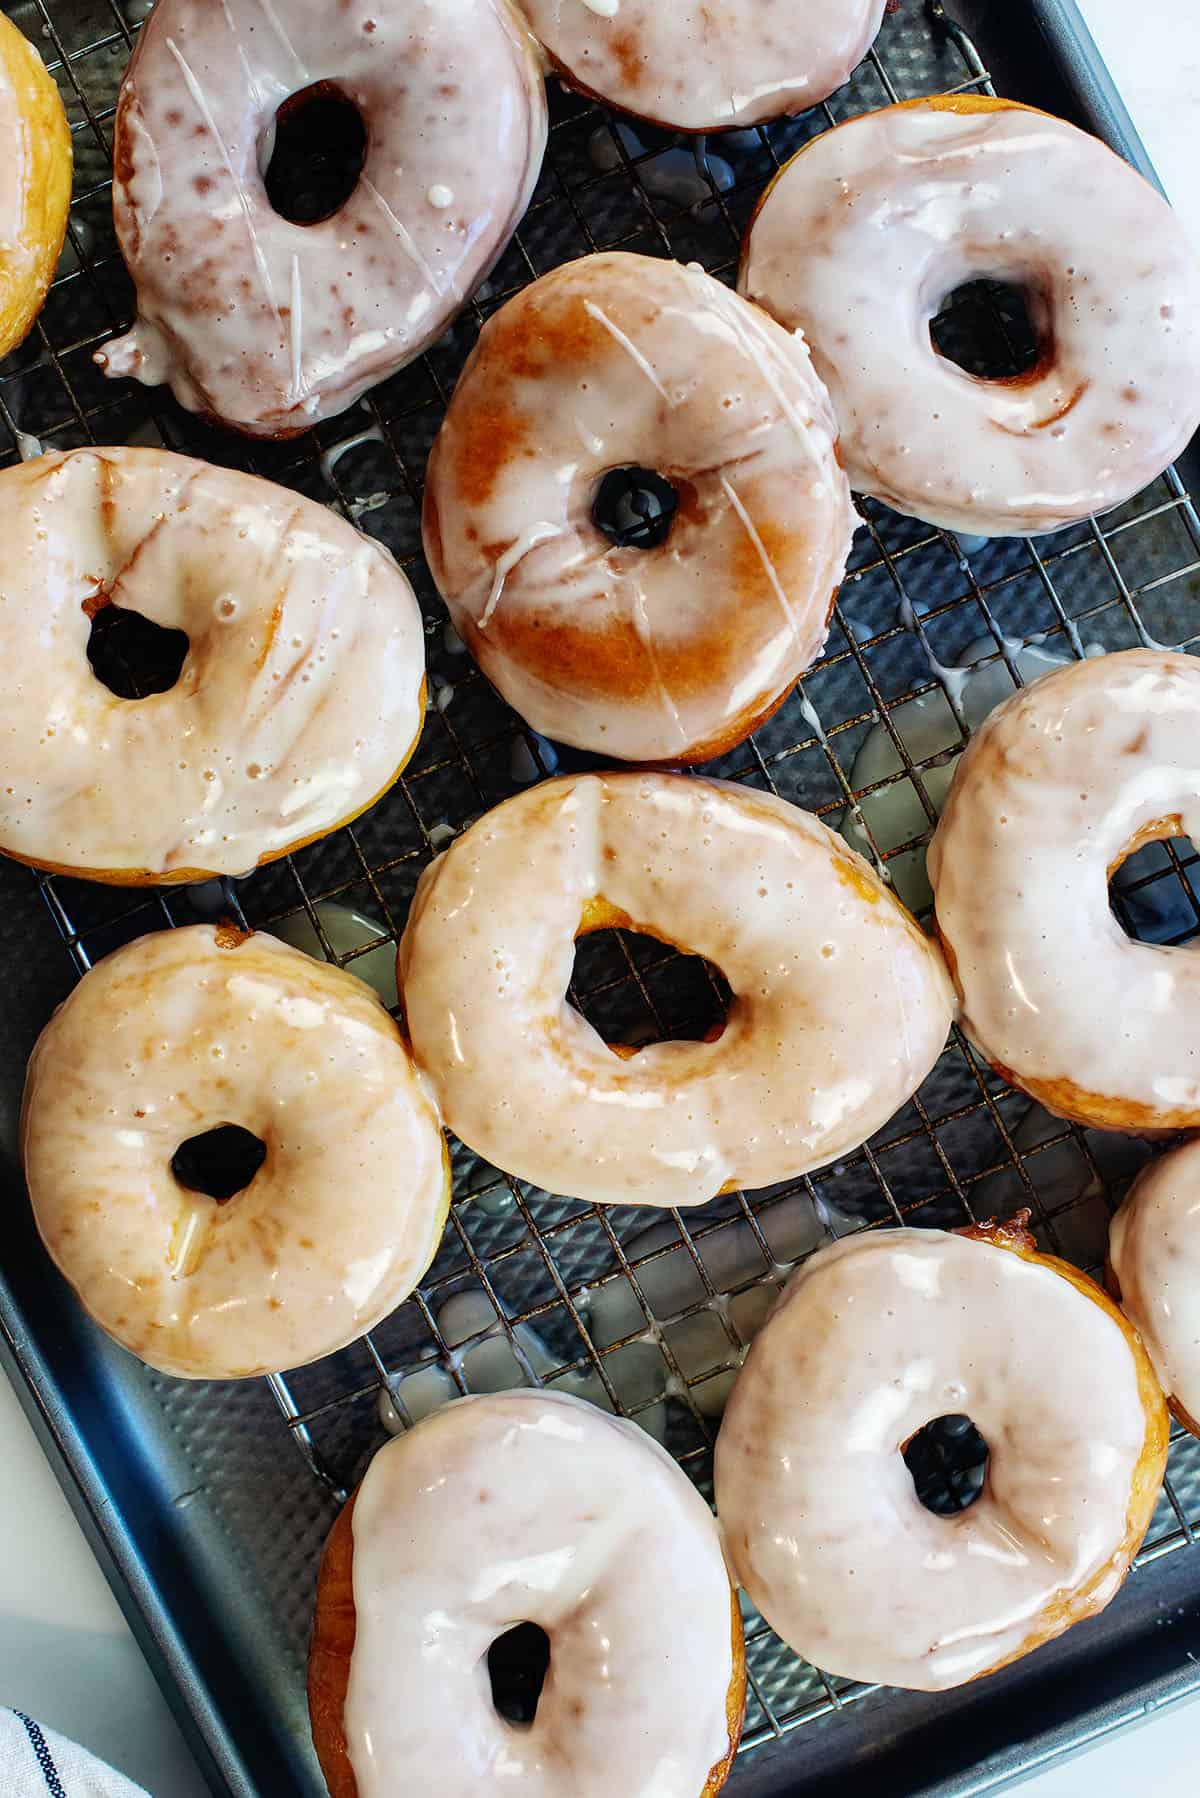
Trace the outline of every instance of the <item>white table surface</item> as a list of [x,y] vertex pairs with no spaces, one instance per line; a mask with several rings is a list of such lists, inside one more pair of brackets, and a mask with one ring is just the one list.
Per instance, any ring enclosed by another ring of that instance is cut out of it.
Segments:
[[[147,1787],[155,1798],[203,1798],[206,1789],[12,1392],[0,1377],[0,1678],[0,1703],[22,1708],[81,1743]],[[1079,0],[1162,178],[1200,243],[1200,2],[1194,0]],[[1022,1798],[1195,1798],[1200,1760],[1200,1705],[1181,1705],[1023,1784]],[[290,1798],[280,1791],[263,1798]]]

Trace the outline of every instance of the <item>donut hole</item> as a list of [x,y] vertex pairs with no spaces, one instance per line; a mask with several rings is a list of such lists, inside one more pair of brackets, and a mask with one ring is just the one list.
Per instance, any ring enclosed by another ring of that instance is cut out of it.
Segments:
[[963,1414],[948,1414],[930,1421],[903,1446],[902,1455],[913,1481],[918,1499],[926,1509],[940,1516],[954,1516],[969,1508],[981,1495],[984,1487],[989,1456],[988,1446],[972,1420]]
[[223,1204],[248,1188],[256,1177],[267,1155],[266,1144],[251,1131],[234,1124],[223,1124],[188,1139],[179,1146],[171,1160],[171,1170],[177,1182],[186,1189],[206,1195]]
[[627,1058],[653,1043],[665,1041],[715,1042],[724,1033],[732,1000],[730,985],[718,966],[631,926],[587,922],[576,940],[570,996],[575,1008],[619,1057]]
[[185,631],[161,626],[130,608],[105,603],[93,612],[86,654],[95,676],[112,694],[123,699],[139,699],[170,690],[177,683],[190,647]]
[[1182,819],[1176,816],[1156,821],[1142,829],[1110,869],[1108,889],[1110,910],[1126,936],[1134,941],[1159,946],[1180,946],[1200,937],[1200,852],[1192,839],[1186,835]]
[[498,1715],[515,1728],[529,1728],[533,1724],[549,1668],[551,1656],[550,1638],[540,1625],[522,1621],[494,1640],[488,1650],[486,1660],[493,1705]]
[[958,286],[945,295],[929,327],[932,343],[938,354],[976,379],[991,381],[1017,381],[1030,376],[1050,357],[1049,309],[1039,291],[1013,283],[990,278],[977,278]]
[[679,492],[669,479],[656,471],[633,465],[610,470],[599,481],[593,501],[592,519],[597,529],[618,547],[651,550],[662,546],[668,539],[680,501]]
[[260,165],[267,197],[274,211],[289,222],[304,226],[319,224],[339,212],[354,192],[365,166],[368,138],[366,124],[356,105],[332,82],[322,80],[290,96],[280,105],[260,147]]

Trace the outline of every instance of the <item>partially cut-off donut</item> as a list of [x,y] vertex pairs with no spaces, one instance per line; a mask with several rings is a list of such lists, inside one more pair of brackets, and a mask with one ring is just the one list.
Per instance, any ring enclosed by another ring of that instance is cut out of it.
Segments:
[[997,1071],[1054,1113],[1090,1127],[1151,1134],[1200,1127],[1200,959],[1192,949],[1142,943],[1129,938],[1109,905],[1109,880],[1130,853],[1149,842],[1184,836],[1200,841],[1200,660],[1182,653],[1138,649],[1069,664],[1013,695],[990,715],[961,758],[928,858],[939,932],[961,997],[963,1028]]
[[815,107],[845,82],[875,39],[884,13],[886,0],[518,0],[553,67],[568,84],[625,111],[670,129],[695,133],[743,127]]
[[[137,288],[138,317],[134,328],[96,353],[106,374],[170,385],[181,405],[253,437],[289,437],[349,407],[361,393],[419,356],[469,300],[510,239],[537,181],[546,139],[545,89],[533,40],[506,0],[338,0],[159,0],[141,32],[119,95],[114,134],[113,210],[118,239]],[[274,164],[307,134],[345,181],[320,205],[321,187],[276,180]]]
[[36,49],[10,19],[0,15],[0,153],[4,159],[5,179],[0,208],[0,356],[5,356],[26,338],[46,297],[63,245],[71,196],[73,159],[71,134],[59,92]]
[[[746,1685],[742,1624],[712,1513],[679,1466],[639,1428],[567,1395],[523,1390],[453,1402],[380,1451],[331,1532],[320,1573],[309,1667],[309,1702],[314,1741],[332,1798],[392,1798],[401,1791],[459,1798],[510,1790],[524,1798],[715,1798],[730,1770],[741,1729]],[[505,1703],[498,1664],[516,1631],[541,1640],[539,1661],[517,1707]]]
[[1145,1343],[1173,1413],[1192,1434],[1200,1437],[1200,1139],[1194,1138],[1151,1163],[1138,1177],[1114,1218],[1110,1229],[1108,1263],[1111,1289]]

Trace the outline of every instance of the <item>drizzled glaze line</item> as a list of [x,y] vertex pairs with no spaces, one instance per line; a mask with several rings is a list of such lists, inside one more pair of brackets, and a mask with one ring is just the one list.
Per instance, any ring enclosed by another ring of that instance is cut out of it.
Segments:
[[560,535],[560,527],[547,523],[539,523],[533,525],[505,551],[501,554],[496,563],[494,580],[487,602],[479,619],[479,629],[485,630],[503,595],[507,579],[534,549]]
[[747,534],[757,554],[794,636],[800,641],[800,633],[795,614],[757,528],[732,484],[725,475],[721,475],[721,486]]
[[[371,0],[343,0],[333,25],[323,0],[238,0],[237,8],[194,0],[160,0],[140,34],[120,95],[116,119],[114,220],[139,296],[134,329],[96,354],[107,373],[170,383],[181,403],[255,436],[290,436],[340,411],[431,343],[496,261],[526,207],[540,167],[546,132],[545,88],[531,37],[506,0],[413,0],[401,8],[380,8]],[[294,224],[273,210],[258,157],[273,135],[279,104],[312,84],[313,72],[339,88],[367,124],[366,160],[356,188],[333,217],[311,225]],[[282,316],[299,268],[304,277],[302,310]],[[426,199],[434,188],[451,196],[441,207]]]
[[617,326],[599,306],[588,300],[585,304],[585,311],[602,326],[627,354],[667,404],[671,404],[671,397],[659,379],[647,358],[637,347],[626,333]]
[[[836,455],[836,423],[802,342],[696,269],[620,253],[589,257],[540,279],[489,319],[459,381],[429,462],[423,534],[429,564],[457,628],[494,684],[540,734],[610,757],[635,761],[706,760],[739,742],[777,705],[822,645],[857,518]],[[666,471],[680,498],[665,541],[652,550],[615,544],[594,521],[596,490],[607,472],[627,466]],[[511,551],[534,531],[556,532],[515,568]]]
[[165,40],[166,47],[177,66],[196,110],[213,140],[235,186],[239,208],[243,217],[252,254],[266,298],[278,324],[280,317],[271,275],[243,186],[238,180],[229,149],[217,125],[201,84],[174,39],[168,35]]
[[[806,443],[813,428],[813,419],[802,419],[777,367],[779,340],[769,340],[759,312],[739,309],[736,297],[719,283],[713,283],[698,265],[689,265],[685,271],[703,305],[721,317],[776,399],[782,412],[800,442]],[[792,339],[800,346],[804,345],[803,333],[796,329]]]

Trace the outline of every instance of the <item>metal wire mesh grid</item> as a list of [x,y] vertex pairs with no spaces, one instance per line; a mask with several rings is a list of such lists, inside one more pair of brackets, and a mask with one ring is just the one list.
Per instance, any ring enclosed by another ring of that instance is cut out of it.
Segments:
[[[446,840],[492,804],[555,767],[556,751],[528,734],[461,654],[420,559],[419,504],[424,462],[451,386],[484,318],[531,277],[587,249],[621,247],[694,260],[729,280],[741,231],[766,180],[812,134],[870,107],[928,92],[990,90],[976,50],[933,0],[902,0],[865,63],[830,102],[797,120],[727,135],[696,153],[556,90],[546,169],[520,234],[469,310],[420,364],[378,387],[356,412],[288,445],[241,444],[185,416],[161,393],[109,384],[92,368],[92,348],[129,322],[132,298],[110,223],[111,126],[119,78],[149,0],[22,0],[6,10],[42,49],[67,104],[76,151],[76,192],[60,273],[33,338],[0,366],[0,461],[27,451],[22,432],[54,447],[119,440],[156,443],[251,468],[336,507],[398,554],[426,611],[432,703],[420,749],[393,795],[352,828],[244,881],[142,896],[40,876],[43,898],[80,967],[143,931],[232,910],[251,926],[307,930],[329,959],[366,973],[399,935],[419,872]],[[957,1035],[922,1092],[862,1151],[834,1168],[765,1195],[735,1195],[688,1216],[596,1209],[534,1192],[454,1144],[455,1198],[445,1240],[419,1292],[381,1327],[342,1355],[271,1383],[286,1433],[323,1489],[343,1495],[385,1435],[449,1394],[521,1381],[564,1385],[635,1418],[662,1438],[704,1491],[711,1492],[711,1447],[722,1404],[748,1340],[794,1261],[831,1235],[888,1221],[953,1226],[1029,1206],[1042,1241],[1088,1267],[1098,1265],[1111,1204],[1145,1152],[1133,1144],[1060,1124],[1005,1087]],[[1028,657],[1200,640],[1200,525],[1173,470],[1122,511],[1039,542],[962,542],[868,503],[825,655],[795,697],[755,739],[708,771],[782,794],[846,829],[919,909],[927,903],[922,851],[949,768],[981,705],[1028,677]],[[701,1028],[717,1001],[712,972],[642,938],[597,938],[580,957],[573,998],[592,1019],[631,1040]],[[867,1690],[802,1665],[748,1608],[749,1703],[744,1750],[845,1706]],[[1130,933],[1180,943],[1200,929],[1200,859],[1189,844],[1147,848],[1122,873],[1113,899]],[[1142,1561],[1191,1543],[1200,1529],[1200,1446],[1180,1434]]]

